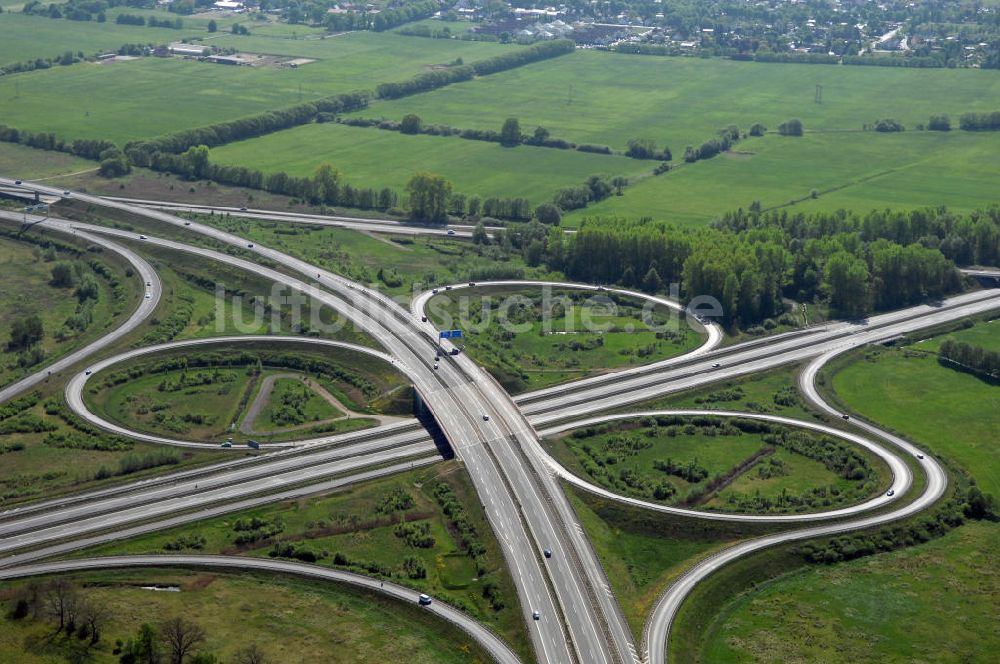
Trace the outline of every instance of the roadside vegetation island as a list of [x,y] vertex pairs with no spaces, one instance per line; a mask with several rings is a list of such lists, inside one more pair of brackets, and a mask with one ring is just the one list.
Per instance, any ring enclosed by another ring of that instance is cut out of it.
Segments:
[[546,3],[472,0],[173,0],[0,0],[0,586],[0,661],[28,664],[261,664],[331,662],[659,664],[985,662],[996,659],[1000,511],[1000,4],[944,1],[860,3],[779,0],[750,7],[714,0]]

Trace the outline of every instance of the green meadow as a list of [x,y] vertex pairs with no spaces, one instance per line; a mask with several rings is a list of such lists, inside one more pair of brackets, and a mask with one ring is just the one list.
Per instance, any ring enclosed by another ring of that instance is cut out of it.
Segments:
[[[933,353],[915,353],[905,349],[873,349],[833,373],[832,386],[838,399],[850,409],[871,420],[901,433],[915,443],[958,464],[972,475],[984,492],[1000,496],[1000,461],[995,446],[1000,425],[1000,386],[992,385],[972,375],[941,366]],[[975,328],[986,328],[989,332],[975,332],[991,338],[990,342],[979,341],[981,345],[996,344],[998,328],[996,324],[981,323]],[[911,348],[932,351],[931,341]]]
[[180,30],[142,26],[120,25],[114,22],[114,16],[121,13],[152,15],[173,20],[177,16],[163,12],[149,12],[124,8],[119,10],[109,10],[109,20],[104,23],[51,18],[4,11],[0,16],[0,67],[11,63],[59,56],[68,50],[74,53],[82,51],[86,57],[100,52],[111,51],[129,43],[154,44],[164,44],[188,38],[207,36],[206,22],[184,17],[184,27]]
[[1000,318],[995,318],[991,320],[978,322],[966,329],[959,330],[918,342],[914,347],[920,350],[930,352],[937,352],[942,342],[949,338],[984,348],[993,351],[1000,352]]
[[565,223],[576,225],[582,218],[599,216],[652,217],[687,225],[701,225],[725,211],[746,208],[756,199],[764,209],[787,206],[790,212],[850,209],[861,213],[876,209],[900,209],[944,205],[959,211],[971,211],[1000,201],[996,186],[997,171],[995,156],[1000,147],[1000,135],[953,131],[948,133],[907,131],[896,135],[857,131],[851,132],[808,133],[802,137],[767,136],[743,140],[730,152],[692,164],[680,163],[674,172],[645,179],[627,188],[624,196],[611,198],[568,215]]
[[[712,59],[626,56],[584,49],[573,54],[462,83],[428,93],[377,105],[379,114],[398,121],[405,113],[417,113],[426,122],[499,129],[506,117],[519,117],[522,127],[545,126],[556,136],[579,143],[603,143],[622,150],[631,137],[648,137],[671,147],[677,159],[688,144],[697,145],[723,127],[734,124],[746,129],[757,121],[774,130],[781,121],[799,117],[807,130],[856,130],[878,118],[893,117],[911,129],[935,113],[951,114],[954,125],[963,111],[995,111],[1000,92],[1000,74],[984,70],[926,70],[868,67],[768,64]],[[815,85],[823,85],[823,103],[814,103]]]
[[[488,657],[467,634],[415,606],[340,584],[279,575],[218,571],[211,572],[163,569],[138,569],[80,573],[62,577],[79,590],[80,599],[99,605],[106,616],[101,639],[95,647],[71,637],[54,636],[53,625],[43,613],[38,619],[14,620],[8,617],[24,589],[32,583],[53,582],[52,576],[5,584],[5,594],[0,599],[3,616],[0,620],[0,660],[22,664],[44,664],[82,660],[96,664],[117,664],[121,650],[114,645],[133,638],[142,624],[157,625],[178,615],[204,628],[206,640],[194,650],[212,657],[198,660],[236,662],[238,650],[254,643],[269,662],[391,662],[406,661],[412,664],[464,664],[470,661],[486,661]],[[154,592],[169,587],[174,592]]]
[[[650,138],[673,149],[675,172],[634,182],[625,194],[567,215],[570,226],[589,216],[653,217],[683,224],[703,224],[721,213],[759,200],[765,208],[795,203],[794,210],[901,208],[943,205],[966,211],[997,202],[995,155],[1000,144],[997,136],[957,131],[958,118],[963,112],[993,110],[1000,95],[1000,77],[995,72],[971,70],[909,70],[884,68],[746,63],[717,59],[630,57],[592,51],[581,52],[404,99],[376,104],[360,114],[398,120],[406,113],[417,113],[425,122],[498,129],[506,117],[518,117],[525,132],[541,124],[555,136],[579,143],[607,144],[620,151],[632,137]],[[685,145],[698,146],[728,124],[746,129],[758,121],[773,133],[739,143],[727,154],[693,164],[683,163]],[[900,135],[862,132],[863,125],[885,117],[894,117],[909,129]],[[956,129],[949,133],[915,131],[936,113],[949,114]],[[779,123],[796,116],[808,131],[803,138],[780,137],[773,132]],[[620,171],[628,176],[651,171],[654,162],[636,162],[635,168]],[[822,104],[814,101],[816,85],[823,85]]]
[[893,552],[829,566],[810,567],[758,587],[735,600],[713,624],[700,660],[721,664],[741,662],[813,662],[820,664],[847,662],[938,662],[942,663],[985,662],[994,658],[1000,643],[996,622],[997,569],[1000,528],[993,522],[970,523],[933,542]]
[[[768,509],[772,512],[806,512],[860,501],[868,497],[862,483],[845,479],[819,461],[770,443],[765,435],[689,425],[649,426],[642,420],[611,425],[591,437],[586,429],[546,441],[554,454],[575,472],[610,490],[665,504],[717,511],[747,511],[746,504],[751,497],[775,500],[786,496],[807,496],[815,489],[833,489],[833,494],[821,505],[792,507],[779,505]],[[886,468],[872,456],[865,454],[877,485],[888,484]],[[690,476],[680,472],[668,472],[658,465],[667,460],[679,469],[700,468],[704,475]],[[650,495],[650,488],[665,483],[674,488],[669,494]],[[716,490],[709,485],[722,477],[728,478]],[[809,434],[816,441],[820,436]],[[634,481],[625,474],[634,474]]]
[[306,125],[213,149],[209,157],[213,162],[244,166],[266,172],[284,171],[290,175],[311,176],[321,163],[328,162],[340,169],[346,181],[360,187],[390,187],[401,192],[412,175],[419,170],[438,173],[451,180],[456,192],[469,195],[528,198],[535,205],[549,200],[558,188],[581,185],[590,175],[601,174],[611,176],[645,170],[646,164],[627,158],[525,146],[505,148],[496,143],[423,135],[412,136],[384,130],[327,123]]
[[[378,83],[409,78],[433,66],[461,58],[470,62],[497,54],[502,47],[490,44],[424,39],[369,33],[356,33],[322,40],[298,40],[258,37],[234,38],[233,46],[253,53],[256,46],[266,52],[318,59],[313,63],[296,68],[256,67],[234,67],[179,59],[143,58],[127,62],[87,63],[0,77],[0,105],[4,124],[26,130],[54,132],[59,137],[106,139],[119,143],[217,122],[356,89],[373,89]],[[127,41],[149,41],[144,32],[154,29],[119,26],[139,33],[114,37],[108,46],[116,47]],[[62,32],[41,35],[46,44],[73,42]],[[77,22],[41,19],[44,31],[65,23],[75,27]],[[178,41],[182,31],[164,30],[172,35],[155,41]],[[52,56],[71,47],[56,47]],[[80,50],[99,50],[80,44]],[[4,43],[4,32],[0,29],[0,43]],[[1,14],[1,27],[8,14]]]
[[438,294],[427,303],[426,314],[441,330],[456,327],[463,329],[469,355],[491,372],[504,387],[513,393],[540,388],[605,372],[611,369],[650,363],[676,356],[693,349],[702,342],[700,336],[688,326],[679,324],[664,307],[656,307],[644,312],[642,301],[623,297],[613,301],[598,294],[564,289],[544,290],[538,287],[494,288],[486,287]]

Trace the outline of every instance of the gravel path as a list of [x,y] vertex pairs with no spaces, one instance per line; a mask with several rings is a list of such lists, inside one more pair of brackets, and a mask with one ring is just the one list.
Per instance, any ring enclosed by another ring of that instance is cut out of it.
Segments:
[[360,418],[376,420],[379,424],[391,424],[407,419],[402,417],[361,413],[350,409],[322,386],[310,378],[302,379],[305,384],[332,406],[346,414],[342,416],[319,421],[313,421],[290,427],[263,432],[253,430],[253,425],[268,402],[276,381],[281,378],[296,379],[301,379],[301,374],[282,373],[269,375],[264,378],[257,395],[248,410],[240,425],[239,429],[243,434],[261,436],[277,433],[285,433],[303,429],[307,429],[319,425],[351,418]]

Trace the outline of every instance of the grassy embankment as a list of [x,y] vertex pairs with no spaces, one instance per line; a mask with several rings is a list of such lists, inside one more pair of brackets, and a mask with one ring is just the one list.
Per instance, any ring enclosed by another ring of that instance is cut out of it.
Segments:
[[[466,475],[453,461],[366,483],[330,495],[264,507],[97,548],[78,555],[161,553],[180,550],[195,553],[219,553],[267,557],[278,546],[282,555],[323,565],[383,576],[456,605],[488,624],[524,656],[529,652],[518,602],[498,545]],[[455,497],[474,532],[463,531],[458,524],[459,513],[446,514],[438,496],[443,484]],[[470,555],[469,546],[473,541],[483,547],[481,556]]]
[[[13,224],[5,224],[0,227],[0,269],[5,277],[4,287],[0,293],[0,342],[4,347],[4,358],[0,366],[0,385],[8,384],[27,374],[37,371],[59,358],[112,330],[127,318],[142,296],[142,285],[125,263],[115,255],[96,255],[86,251],[87,243],[67,239],[53,244],[44,239],[37,242],[20,240]],[[41,320],[43,337],[35,343],[13,344],[11,330],[35,315]],[[68,269],[69,274],[60,282],[55,281],[54,272]]]
[[[93,664],[116,664],[115,641],[133,639],[144,622],[157,627],[165,620],[179,616],[202,627],[206,639],[195,650],[233,662],[237,651],[253,643],[270,661],[293,662],[319,661],[340,663],[406,661],[416,664],[460,664],[491,661],[466,634],[416,607],[345,586],[294,577],[232,572],[143,569],[80,573],[6,583],[0,598],[3,616],[0,620],[0,656],[4,661],[31,664],[63,662],[74,653],[83,652]],[[32,583],[47,583],[61,579],[69,583],[84,601],[103,607],[107,615],[98,644],[54,633],[56,625],[44,617],[14,620],[9,617],[21,592]],[[155,587],[177,589],[155,592]]]
[[220,227],[257,242],[379,289],[406,304],[413,294],[438,285],[493,278],[523,278],[532,279],[561,278],[542,269],[527,267],[520,255],[507,253],[495,245],[479,247],[466,240],[453,238],[375,235],[337,228],[282,222],[264,222],[217,216],[208,218],[199,216],[199,221]]

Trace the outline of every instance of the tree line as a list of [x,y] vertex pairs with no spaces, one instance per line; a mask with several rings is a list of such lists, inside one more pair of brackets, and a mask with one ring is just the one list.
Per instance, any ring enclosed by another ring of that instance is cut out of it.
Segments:
[[[435,0],[417,0],[419,1],[394,7],[386,6],[380,12],[373,14],[366,11],[350,11],[330,14],[326,12],[326,5],[322,6],[318,15],[313,15],[313,20],[317,23],[321,22],[328,29],[335,32],[358,30],[372,30],[378,32],[387,30],[406,23],[429,17],[440,9],[440,4]],[[293,6],[289,11],[289,22],[298,22],[302,19],[292,20],[297,17],[292,10],[302,12]]]
[[159,19],[154,16],[146,17],[142,15],[137,15],[124,13],[117,15],[115,23],[123,25],[143,26],[165,28],[178,30],[183,29],[184,25],[183,20],[179,17],[172,19]]
[[981,376],[990,380],[1000,380],[1000,353],[986,349],[982,347],[948,338],[940,346],[938,353],[941,364],[962,369]]
[[858,317],[873,311],[896,308],[943,296],[960,288],[961,280],[954,263],[1000,265],[1000,207],[960,217],[941,209],[900,212],[881,211],[858,217],[845,212],[789,215],[787,211],[764,214],[739,211],[722,216],[710,229],[678,229],[664,222],[588,219],[573,237],[542,230],[520,248],[525,254],[532,245],[536,260],[577,280],[659,290],[668,282],[680,283],[685,299],[707,294],[722,303],[724,324],[747,328],[784,313],[786,297],[800,302],[828,304],[835,316]]
[[1000,130],[1000,111],[985,113],[966,113],[960,116],[959,126],[961,130],[972,131],[996,131]]
[[96,139],[77,139],[70,142],[57,138],[55,134],[50,132],[43,132],[33,133],[4,125],[0,125],[0,141],[5,142],[22,144],[33,148],[64,152],[89,159],[96,160],[109,150],[117,150],[117,146],[111,141]]
[[[412,113],[405,115],[399,122],[383,118],[339,117],[333,114],[321,113],[317,116],[317,122],[335,122],[353,127],[374,128],[411,135],[453,136],[464,139],[499,143],[507,147],[522,145],[568,150],[607,155],[617,154],[608,145],[578,144],[553,136],[547,128],[538,125],[532,132],[523,132],[517,118],[507,118],[499,131],[491,129],[459,128],[440,124],[425,124],[420,117]],[[636,159],[669,161],[673,158],[669,147],[659,148],[654,140],[646,138],[633,138],[628,141],[628,150],[619,154]]]
[[410,22],[429,17],[440,9],[440,4],[435,0],[422,0],[393,8],[385,8],[374,16],[371,25],[373,31],[380,32]]
[[263,112],[258,114],[197,128],[183,130],[155,138],[129,142],[123,148],[135,166],[148,166],[153,154],[160,152],[177,154],[195,146],[203,145],[213,147],[235,141],[258,136],[310,122],[321,112],[338,113],[355,111],[366,107],[371,94],[362,90],[330,96],[283,109]]
[[[728,53],[724,50],[713,54],[725,56],[732,60],[762,63],[781,63],[827,65],[898,67],[915,68],[941,68],[946,66],[945,62],[935,57],[919,56],[868,56],[846,55],[840,56],[823,53],[812,53],[757,51],[753,54],[746,52]],[[692,56],[690,52],[672,44],[662,44],[623,42],[613,47],[614,52],[624,54],[659,56]]]
[[998,521],[993,495],[985,494],[966,477],[959,477],[963,486],[956,487],[951,497],[928,513],[924,513],[910,520],[865,531],[843,535],[823,540],[812,540],[793,550],[807,562],[815,564],[830,564],[899,549],[940,537],[969,520],[979,520]]
[[708,159],[728,150],[741,139],[741,133],[738,127],[734,126],[730,126],[718,131],[716,136],[704,142],[697,148],[690,146],[686,146],[684,157],[685,162],[692,163],[699,160]]
[[572,52],[576,45],[570,40],[555,40],[517,49],[510,52],[467,65],[462,64],[439,70],[423,73],[405,81],[378,84],[375,91],[375,96],[380,99],[395,99],[432,90],[458,82],[470,80],[475,76],[481,76],[515,68],[534,62],[559,56]]

